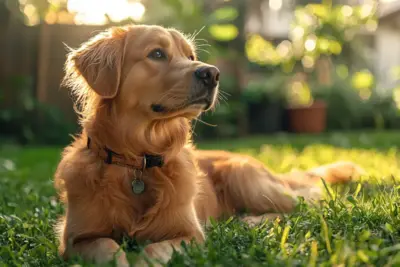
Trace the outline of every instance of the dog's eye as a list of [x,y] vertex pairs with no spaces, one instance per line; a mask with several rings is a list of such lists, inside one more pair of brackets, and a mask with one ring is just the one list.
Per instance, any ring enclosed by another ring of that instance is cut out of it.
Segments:
[[155,49],[149,53],[148,56],[150,58],[156,60],[162,60],[167,59],[167,56],[165,52],[161,49]]
[[194,61],[195,59],[193,55],[190,55],[189,58],[191,61]]

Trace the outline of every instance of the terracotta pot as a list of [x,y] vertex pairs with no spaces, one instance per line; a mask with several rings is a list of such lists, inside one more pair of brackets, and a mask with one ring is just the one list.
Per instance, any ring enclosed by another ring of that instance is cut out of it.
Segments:
[[288,109],[288,113],[289,125],[291,131],[298,133],[320,133],[324,131],[326,127],[326,103],[323,101],[315,101],[311,106],[303,107],[293,107]]

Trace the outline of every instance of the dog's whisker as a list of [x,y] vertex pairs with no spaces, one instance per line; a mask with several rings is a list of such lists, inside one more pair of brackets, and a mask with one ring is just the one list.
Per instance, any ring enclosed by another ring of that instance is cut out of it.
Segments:
[[204,124],[205,125],[213,127],[217,127],[217,125],[211,124],[204,121],[198,118],[194,119],[199,122]]
[[201,33],[206,26],[202,26],[199,30],[196,31],[196,29],[194,32],[190,37],[192,41],[196,41],[196,37]]
[[211,45],[209,44],[196,44],[196,46],[197,48],[202,47],[211,47]]
[[211,47],[211,45],[209,44],[203,43],[205,44],[196,44],[196,47]]
[[214,114],[216,110],[216,108],[220,106],[220,102],[218,98],[216,101],[215,107],[214,105],[213,108],[211,110],[212,114]]
[[218,97],[220,99],[227,100],[228,98],[226,95],[222,94],[218,94],[217,98]]
[[223,102],[223,104],[228,104],[228,102],[224,99],[218,99],[218,101],[216,103],[217,107],[221,106]]
[[222,101],[227,104],[228,103],[227,99],[220,97],[222,98],[218,98],[218,100]]
[[231,96],[231,94],[227,92],[222,90],[223,89],[219,89],[219,94],[223,95],[223,96],[227,97]]
[[203,52],[209,54],[210,54],[210,52],[206,50],[202,49],[197,49],[197,51]]
[[197,135],[195,131],[196,126],[197,124],[197,120],[194,120],[194,121],[193,125],[192,123],[191,134],[195,136]]
[[226,101],[227,103],[228,99],[222,95],[221,95],[217,97],[219,98],[217,99],[221,100]]
[[208,40],[201,38],[196,38],[196,42],[202,41],[204,45],[205,44],[208,44],[209,43]]
[[224,95],[229,96],[231,96],[231,94],[227,92],[220,89],[219,88],[219,92]]

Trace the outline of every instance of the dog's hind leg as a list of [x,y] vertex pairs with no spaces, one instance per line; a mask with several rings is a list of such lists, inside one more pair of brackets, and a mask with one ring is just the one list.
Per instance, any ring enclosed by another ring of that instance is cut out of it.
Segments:
[[237,157],[233,157],[229,159],[213,162],[213,172],[208,174],[213,181],[220,206],[223,214],[232,215],[238,212],[247,212],[251,214],[258,215],[270,212],[280,212],[284,213],[292,211],[295,205],[295,192],[288,184],[271,173],[261,165],[248,161],[247,158]]

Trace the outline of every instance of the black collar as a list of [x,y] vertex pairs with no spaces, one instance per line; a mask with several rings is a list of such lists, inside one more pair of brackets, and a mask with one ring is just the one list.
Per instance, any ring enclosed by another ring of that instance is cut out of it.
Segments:
[[99,157],[103,159],[106,164],[113,164],[121,166],[130,168],[143,170],[155,167],[162,167],[164,163],[164,158],[160,155],[153,155],[145,154],[141,157],[136,157],[131,159],[127,158],[122,155],[115,152],[106,147],[98,147],[91,143],[90,137],[88,137],[87,142],[87,148],[92,150],[96,152]]

